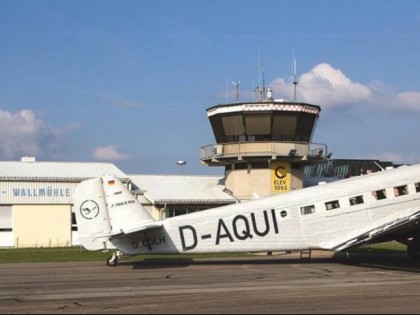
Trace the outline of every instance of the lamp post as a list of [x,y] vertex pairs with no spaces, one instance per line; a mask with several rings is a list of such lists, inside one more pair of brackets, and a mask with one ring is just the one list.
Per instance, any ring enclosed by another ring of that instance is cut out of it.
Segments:
[[183,174],[183,172],[182,168],[185,164],[186,165],[187,162],[183,160],[179,160],[175,163],[181,167],[181,174]]

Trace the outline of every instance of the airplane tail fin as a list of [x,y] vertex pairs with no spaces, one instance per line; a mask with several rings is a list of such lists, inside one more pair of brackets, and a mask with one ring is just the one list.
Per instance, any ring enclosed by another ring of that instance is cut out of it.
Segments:
[[152,215],[139,203],[125,186],[114,176],[108,176],[84,181],[77,186],[74,197],[74,208],[78,229],[79,241],[82,246],[89,250],[107,249],[109,238],[116,235],[122,234],[126,231],[131,230],[137,226],[149,224],[154,222]]

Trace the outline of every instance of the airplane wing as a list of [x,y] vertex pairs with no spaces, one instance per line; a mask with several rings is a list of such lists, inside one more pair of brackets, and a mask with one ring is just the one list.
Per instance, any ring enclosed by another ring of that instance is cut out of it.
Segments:
[[332,249],[336,251],[340,251],[366,243],[373,242],[391,235],[396,234],[402,234],[406,231],[410,231],[414,228],[420,230],[420,210],[412,215],[404,217],[400,217],[366,232],[350,240],[333,247]]

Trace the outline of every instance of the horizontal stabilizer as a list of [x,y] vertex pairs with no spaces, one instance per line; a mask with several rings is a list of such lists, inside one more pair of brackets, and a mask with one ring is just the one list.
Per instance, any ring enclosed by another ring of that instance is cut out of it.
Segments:
[[135,227],[131,227],[126,229],[122,229],[119,231],[114,231],[106,236],[113,237],[121,235],[126,235],[136,233],[142,231],[160,228],[162,227],[162,224],[157,222],[155,223],[151,223]]

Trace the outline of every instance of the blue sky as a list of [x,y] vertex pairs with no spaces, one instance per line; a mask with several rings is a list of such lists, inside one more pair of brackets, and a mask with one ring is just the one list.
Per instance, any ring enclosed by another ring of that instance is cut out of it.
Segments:
[[200,165],[200,146],[216,143],[205,110],[216,104],[236,101],[235,88],[230,82],[240,80],[240,101],[252,101],[252,91],[258,82],[259,54],[263,58],[266,85],[274,90],[274,98],[290,99],[293,50],[297,61],[298,101],[320,105],[322,109],[313,142],[327,144],[334,158],[360,158],[390,160],[399,163],[420,163],[420,0],[289,1],[275,0],[153,0],[61,0],[0,0],[0,160],[18,160],[23,156],[36,156],[38,160],[65,161],[105,161],[114,163],[126,173],[168,174],[181,172],[176,160],[186,160],[185,174],[223,174],[223,168],[211,168]]

